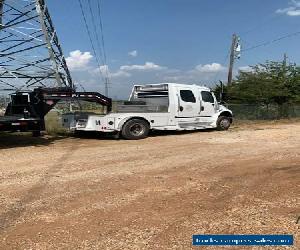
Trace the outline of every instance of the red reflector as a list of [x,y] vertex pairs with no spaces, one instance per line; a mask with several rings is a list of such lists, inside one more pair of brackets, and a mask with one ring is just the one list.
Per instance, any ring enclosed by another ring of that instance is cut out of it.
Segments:
[[20,126],[26,126],[27,124],[27,122],[20,122]]

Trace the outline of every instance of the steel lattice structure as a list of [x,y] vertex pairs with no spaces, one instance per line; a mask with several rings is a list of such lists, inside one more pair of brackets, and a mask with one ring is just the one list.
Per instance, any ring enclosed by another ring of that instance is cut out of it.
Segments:
[[0,0],[0,90],[17,90],[32,89],[40,86],[49,87],[73,87],[72,79],[69,71],[54,27],[47,7],[44,0]]

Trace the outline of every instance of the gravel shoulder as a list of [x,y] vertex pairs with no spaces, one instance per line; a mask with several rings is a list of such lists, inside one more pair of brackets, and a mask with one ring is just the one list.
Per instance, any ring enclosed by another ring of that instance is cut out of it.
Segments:
[[[157,134],[140,141],[132,141],[95,138],[72,138],[54,137],[32,138],[24,136],[0,135],[0,249],[191,249],[191,239],[193,234],[294,234],[295,245],[293,249],[300,249],[300,222],[296,224],[297,219],[300,215],[300,122],[267,123],[244,125],[237,125],[227,132],[208,131],[176,134],[176,133]],[[282,249],[273,247],[263,249]]]

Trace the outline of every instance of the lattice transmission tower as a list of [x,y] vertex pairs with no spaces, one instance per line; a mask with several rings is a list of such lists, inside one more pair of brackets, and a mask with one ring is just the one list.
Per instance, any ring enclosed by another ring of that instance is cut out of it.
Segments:
[[29,90],[38,87],[68,87],[73,88],[72,78],[68,69],[67,64],[46,4],[44,0],[0,0],[0,90]]

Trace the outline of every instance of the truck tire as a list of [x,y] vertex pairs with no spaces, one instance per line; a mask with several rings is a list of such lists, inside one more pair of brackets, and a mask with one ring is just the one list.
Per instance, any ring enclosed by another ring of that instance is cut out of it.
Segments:
[[228,130],[230,126],[232,121],[230,117],[224,116],[220,116],[217,121],[217,130],[222,131]]
[[132,140],[137,140],[146,138],[148,135],[150,128],[149,124],[145,121],[140,119],[134,119],[127,121],[123,126],[122,131],[122,135],[125,139]]

